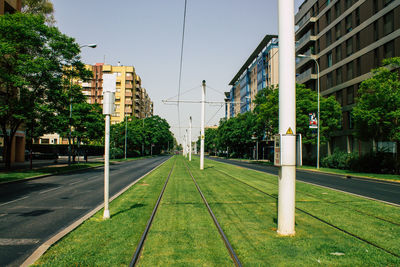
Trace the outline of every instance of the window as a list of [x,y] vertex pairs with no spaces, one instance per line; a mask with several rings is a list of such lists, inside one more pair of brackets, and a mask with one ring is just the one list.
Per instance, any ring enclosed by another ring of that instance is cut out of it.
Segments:
[[351,80],[353,77],[353,62],[354,61],[350,62],[346,65],[347,67],[347,80]]
[[331,67],[332,65],[332,52],[329,52],[327,55],[327,67]]
[[335,7],[335,14],[336,18],[340,16],[341,14],[340,1],[339,1],[335,4],[334,9]]
[[352,5],[352,0],[345,0],[345,9],[349,9]]
[[335,27],[335,35],[337,41],[341,36],[341,26],[340,21]]
[[343,96],[342,91],[338,91],[337,93],[336,91],[336,99],[339,103],[342,107],[343,101]]
[[380,65],[379,54],[379,49],[377,48],[375,49],[374,50],[374,66],[375,68],[379,66]]
[[327,46],[331,44],[332,42],[331,30],[328,30],[326,34],[326,42]]
[[359,32],[357,33],[355,39],[356,37],[355,41],[356,39],[356,51],[359,51],[360,49],[360,33]]
[[332,72],[329,72],[327,75],[327,85],[326,83],[327,87],[328,88],[332,87],[332,79],[333,81],[332,76]]
[[352,85],[351,87],[349,87],[346,89],[347,93],[347,105],[353,104],[354,102],[354,88]]
[[373,12],[374,14],[378,12],[378,0],[373,0]]
[[316,24],[316,29],[318,35],[319,32],[319,19]]
[[342,77],[342,67],[341,67],[337,69],[336,70],[336,83],[337,85],[342,83],[343,82]]
[[360,12],[358,7],[355,11],[355,21],[357,27],[360,23]]
[[375,41],[379,39],[379,28],[378,21],[375,21],[373,25],[374,37],[374,39]]
[[346,43],[346,55],[348,56],[352,54],[353,52],[353,45],[352,38],[351,38],[347,40]]
[[356,75],[359,76],[361,75],[361,66],[360,57],[356,59]]
[[335,50],[337,51],[335,51],[336,53],[336,63],[340,61],[342,57],[341,54],[342,54],[341,51],[341,45],[340,45],[338,46],[337,46]]
[[349,129],[353,129],[353,121],[352,114],[349,110],[349,112],[347,112],[348,120],[348,125]]
[[385,58],[389,58],[394,57],[395,53],[394,53],[395,51],[394,42],[393,40],[389,42],[384,45],[384,56]]
[[392,2],[394,1],[392,0],[384,0],[384,5],[385,7],[391,3]]
[[394,12],[392,11],[385,15],[383,19],[384,21],[384,30],[383,28],[384,35],[386,35],[392,32],[393,32],[394,28]]
[[330,9],[326,12],[326,16],[327,24],[330,24],[331,22],[331,9]]
[[349,15],[345,18],[345,22],[346,32],[350,32],[352,29],[352,18],[351,14]]

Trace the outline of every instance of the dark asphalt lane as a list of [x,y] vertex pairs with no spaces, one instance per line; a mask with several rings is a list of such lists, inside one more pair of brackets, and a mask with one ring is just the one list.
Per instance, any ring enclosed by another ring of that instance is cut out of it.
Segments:
[[[400,205],[400,183],[385,181],[378,181],[369,179],[347,178],[339,175],[318,173],[301,170],[297,170],[296,175],[297,180],[306,182],[331,188],[379,200],[395,204]],[[209,158],[209,159],[243,167],[260,171],[276,175],[278,175],[278,168],[273,166],[267,166],[263,165],[217,158]]]
[[[104,191],[104,174],[103,167],[74,173],[54,176],[18,183],[0,185],[0,266],[19,266],[28,257],[43,243],[57,233],[99,205],[103,203]],[[110,197],[118,192],[169,158],[165,156],[126,162],[110,164]]]

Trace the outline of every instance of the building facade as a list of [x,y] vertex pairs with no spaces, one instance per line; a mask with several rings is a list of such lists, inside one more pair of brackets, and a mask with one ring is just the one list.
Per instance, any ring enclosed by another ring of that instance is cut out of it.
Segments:
[[6,13],[12,14],[18,11],[21,11],[21,4],[22,0],[0,0],[0,15],[8,14]]
[[266,35],[241,68],[229,84],[232,86],[231,91],[225,93],[226,110],[225,111],[227,118],[233,117],[240,113],[244,113],[248,111],[253,111],[254,107],[254,99],[259,90],[264,88],[278,85],[278,42],[276,35]]
[[355,103],[357,92],[361,82],[371,76],[371,69],[380,66],[383,59],[400,55],[400,0],[334,0],[330,1],[320,0],[305,0],[295,17],[296,29],[296,54],[307,56],[297,60],[296,66],[297,74],[296,81],[306,85],[309,89],[317,90],[317,82],[318,74],[314,59],[318,62],[319,70],[321,95],[327,97],[333,95],[342,106],[342,125],[341,130],[337,132],[327,148],[328,154],[334,147],[346,151],[363,153],[372,150],[372,142],[362,142],[354,138],[351,111]]

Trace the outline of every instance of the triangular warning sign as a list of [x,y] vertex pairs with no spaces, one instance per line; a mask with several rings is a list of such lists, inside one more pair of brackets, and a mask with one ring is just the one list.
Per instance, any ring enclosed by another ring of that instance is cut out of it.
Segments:
[[293,132],[291,128],[289,127],[286,133],[287,134],[293,135]]

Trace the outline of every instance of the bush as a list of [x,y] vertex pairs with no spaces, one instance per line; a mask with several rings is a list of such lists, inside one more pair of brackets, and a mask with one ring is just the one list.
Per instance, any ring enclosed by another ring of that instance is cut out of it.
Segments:
[[334,153],[326,157],[321,160],[321,166],[323,167],[339,169],[350,169],[351,164],[357,156],[357,155],[353,153],[351,154],[339,150],[335,150]]
[[122,158],[124,155],[124,151],[122,149],[113,147],[113,148],[110,149],[110,158],[113,159]]
[[397,167],[396,161],[392,153],[378,152],[373,152],[366,154],[360,156],[351,160],[349,168],[350,170],[359,172],[378,173],[387,173],[391,174],[396,172]]

